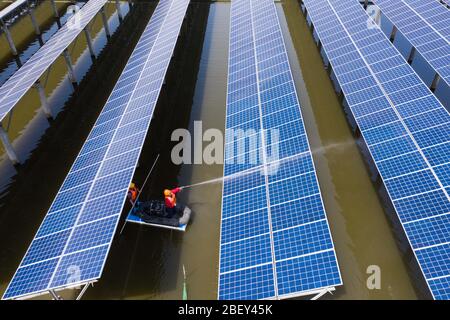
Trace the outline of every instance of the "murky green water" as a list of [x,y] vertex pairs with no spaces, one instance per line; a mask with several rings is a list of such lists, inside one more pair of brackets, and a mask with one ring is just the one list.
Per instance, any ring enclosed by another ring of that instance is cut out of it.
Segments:
[[[311,145],[344,283],[333,296],[326,296],[332,299],[415,299],[416,295],[390,226],[369,175],[323,65],[296,0],[285,0],[277,6]],[[186,267],[189,299],[215,299],[217,295],[221,184],[217,183],[190,189],[180,195],[180,201],[187,203],[194,211],[193,221],[185,234],[141,226],[127,225],[122,233],[115,241],[101,281],[87,292],[85,299],[181,299],[183,281],[182,266]],[[229,3],[210,4],[210,10],[193,102],[187,127],[192,131],[194,121],[199,120],[203,121],[203,129],[216,128],[223,130],[225,117],[229,16]],[[222,176],[222,165],[183,165],[175,180],[182,186]],[[366,286],[367,275],[366,270],[369,265],[377,265],[382,269],[382,290],[368,290]],[[18,261],[25,252],[12,249],[9,258],[15,253]],[[65,65],[57,64],[54,71],[64,74]],[[28,101],[38,108],[37,97],[30,96]],[[5,288],[8,280],[2,276],[1,288]],[[12,224],[10,232],[22,226]],[[55,75],[53,86],[57,85],[58,79]],[[29,212],[31,220],[37,212]],[[36,205],[37,210],[45,205]]]

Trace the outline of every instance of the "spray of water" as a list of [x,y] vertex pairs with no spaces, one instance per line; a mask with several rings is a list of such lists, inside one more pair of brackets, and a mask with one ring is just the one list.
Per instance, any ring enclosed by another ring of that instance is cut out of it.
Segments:
[[[262,170],[261,166],[245,171],[222,177],[215,178],[197,183],[184,186],[180,187],[183,189],[222,182],[228,180],[239,178],[244,176],[249,175]],[[355,144],[355,140],[347,140],[347,141],[335,143],[331,143],[325,146],[318,148],[312,150],[312,154],[324,153],[330,151],[343,151],[350,146]],[[278,162],[279,166],[285,162],[292,161],[296,159],[304,156],[304,154],[300,154],[295,156],[283,159]]]
[[215,178],[197,183],[184,186],[180,187],[184,189],[204,185],[217,183],[245,176],[261,170],[261,167],[257,167],[256,169],[253,169],[245,171],[222,177]]
[[321,154],[332,151],[345,151],[348,147],[356,145],[355,144],[355,140],[351,139],[341,142],[334,143],[330,143],[324,146],[322,146],[318,148],[313,149],[312,152],[313,155],[317,154]]

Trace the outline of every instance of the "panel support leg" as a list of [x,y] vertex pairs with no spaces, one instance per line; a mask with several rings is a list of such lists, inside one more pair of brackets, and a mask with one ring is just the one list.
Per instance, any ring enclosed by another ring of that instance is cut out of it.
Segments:
[[119,0],[116,0],[115,3],[118,16],[120,22],[121,24],[123,20],[123,16],[121,10],[121,5]]
[[344,94],[342,90],[341,89],[338,95],[338,98],[340,102],[340,104],[343,104],[344,100]]
[[320,53],[322,49],[322,43],[319,39],[318,44],[318,49]]
[[59,14],[56,4],[55,0],[51,0],[51,2],[50,0],[52,8],[55,18],[59,18]]
[[102,19],[104,26],[106,35],[108,39],[110,39],[111,35],[109,27],[108,20],[106,14],[105,8],[103,6],[101,9],[101,13]]
[[51,1],[52,10],[54,14],[54,16],[58,25],[58,26],[60,29],[62,25],[61,24],[59,13],[57,8],[55,0],[51,0],[50,3]]
[[81,300],[81,299],[86,291],[89,287],[91,285],[90,281],[89,283],[85,284],[81,291],[77,297],[76,300]]
[[397,27],[395,26],[393,26],[390,36],[390,41],[393,43],[395,39],[396,33],[397,35]]
[[84,32],[88,46],[89,51],[92,59],[93,61],[97,58],[96,57],[92,42],[92,39],[87,26],[84,28]]
[[8,157],[13,164],[13,165],[17,165],[20,163],[17,155],[10,141],[7,133],[0,124],[0,139],[4,147]]
[[40,36],[41,34],[41,32],[38,24],[34,13],[34,9],[30,6],[28,10],[33,27],[35,31],[36,35]]
[[364,5],[363,6],[365,10],[369,7],[368,6],[369,1],[368,0],[364,0]]
[[328,76],[331,76],[333,69],[331,64],[329,60],[328,62],[327,71],[328,72]]
[[55,301],[56,300],[63,300],[62,297],[61,297],[53,290],[49,290],[49,292]]
[[46,97],[45,91],[40,81],[37,81],[34,86],[38,91],[39,96],[42,108],[47,118],[51,118],[53,117]]
[[412,64],[413,61],[415,56],[416,50],[414,47],[412,47],[408,58],[408,63],[411,64]]
[[430,89],[432,92],[436,92],[435,91],[439,82],[441,78],[439,75],[440,74],[435,74],[435,76],[431,85]]
[[68,70],[68,75],[70,80],[73,84],[77,84],[77,83],[73,67],[70,55],[67,49],[63,52],[64,59],[65,59]]
[[17,56],[18,54],[18,53],[13,40],[10,32],[6,24],[3,20],[0,19],[1,27],[5,35],[11,51],[14,56]]

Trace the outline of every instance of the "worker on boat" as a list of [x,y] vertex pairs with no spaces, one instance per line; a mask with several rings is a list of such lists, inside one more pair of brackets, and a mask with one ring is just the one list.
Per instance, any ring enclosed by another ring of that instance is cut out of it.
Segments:
[[169,218],[173,217],[176,213],[177,212],[176,199],[176,194],[182,190],[181,186],[171,190],[167,189],[164,190],[165,206],[166,207],[167,217]]
[[134,205],[136,201],[139,194],[139,190],[135,184],[136,183],[131,183],[128,192],[128,200],[130,201],[131,205]]

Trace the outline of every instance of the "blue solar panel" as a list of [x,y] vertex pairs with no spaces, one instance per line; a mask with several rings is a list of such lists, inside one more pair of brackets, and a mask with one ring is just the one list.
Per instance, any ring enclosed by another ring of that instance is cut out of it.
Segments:
[[75,266],[79,271],[79,278],[74,282],[83,283],[98,279],[101,275],[125,200],[128,188],[133,175],[167,69],[170,62],[189,2],[189,0],[161,0],[158,5],[149,23],[145,29],[123,72],[47,214],[32,243],[3,297],[9,299],[73,285],[70,279],[71,273],[67,270]]
[[[284,43],[274,3],[268,0],[233,0],[231,14],[226,127],[229,133],[226,138],[221,230],[219,283],[218,299],[255,299],[291,297],[311,293],[315,290],[334,287],[342,283],[315,171]],[[242,131],[240,136],[230,129]]]
[[10,4],[5,8],[0,11],[0,19],[4,19],[6,18],[12,13],[18,9],[18,8],[26,5],[28,1],[26,0],[15,0],[14,2]]
[[[449,293],[450,265],[448,242],[450,235],[450,206],[448,165],[450,161],[450,115],[402,57],[379,28],[367,28],[368,15],[356,0],[304,0],[305,5],[341,88],[376,165],[433,295],[437,299],[448,298]],[[406,3],[417,10],[426,8],[425,2],[408,0],[391,2],[378,0],[377,3],[392,3],[392,10],[396,10],[395,16],[406,14],[400,5]]]
[[57,33],[50,39],[11,77],[0,87],[0,120],[1,122],[31,87],[38,81],[41,76],[83,30],[105,4],[108,0],[90,0],[63,26],[59,29]]
[[450,87],[450,70],[449,66],[450,52],[450,11],[443,7],[436,1],[410,0],[375,0],[374,3],[380,8],[382,12],[398,29]]

